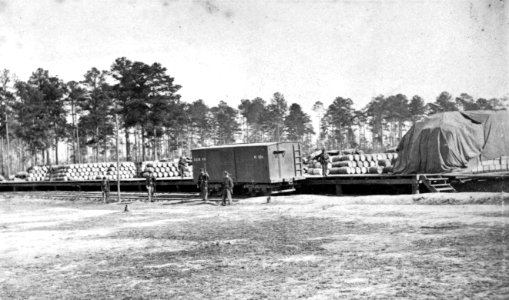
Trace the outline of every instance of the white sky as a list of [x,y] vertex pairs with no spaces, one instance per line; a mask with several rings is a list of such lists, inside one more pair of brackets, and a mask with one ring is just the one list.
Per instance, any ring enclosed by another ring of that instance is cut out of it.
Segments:
[[476,97],[499,97],[509,93],[508,4],[498,0],[448,1],[261,1],[257,0],[225,1],[92,1],[76,0],[56,1],[0,0],[0,67],[9,69],[25,81],[36,68],[43,67],[64,80],[80,80],[89,68],[109,69],[115,58],[123,56],[148,63],[161,62],[183,87],[180,92],[184,100],[189,102],[202,98],[209,106],[224,100],[236,107],[243,98],[262,97],[268,101],[276,90],[283,93],[289,103],[300,103],[309,114],[314,101],[320,100],[328,106],[336,96],[353,98],[356,108],[364,107],[374,95],[403,93],[410,97],[417,93],[430,102],[445,89],[455,96],[464,91]]

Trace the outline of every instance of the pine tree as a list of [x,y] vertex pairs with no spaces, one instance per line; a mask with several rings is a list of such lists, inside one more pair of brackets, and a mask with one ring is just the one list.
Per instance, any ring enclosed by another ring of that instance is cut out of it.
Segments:
[[218,105],[211,108],[212,120],[214,131],[213,137],[217,144],[227,144],[235,142],[235,136],[240,130],[240,125],[236,120],[238,111],[230,106],[224,101],[220,101]]
[[287,140],[291,141],[304,142],[304,137],[310,134],[314,134],[313,127],[309,115],[303,112],[301,107],[299,104],[293,103],[290,107],[288,116],[286,116],[284,123]]

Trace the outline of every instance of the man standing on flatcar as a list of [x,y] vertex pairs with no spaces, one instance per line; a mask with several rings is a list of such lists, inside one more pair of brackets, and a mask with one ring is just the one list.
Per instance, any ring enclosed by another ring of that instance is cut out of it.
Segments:
[[208,185],[209,175],[202,167],[200,170],[200,174],[198,178],[198,186],[200,190],[203,202],[208,200]]
[[110,187],[110,183],[109,179],[105,176],[104,176],[102,181],[101,182],[101,189],[104,203],[108,203],[109,201]]
[[229,175],[228,171],[224,171],[225,177],[224,175],[223,185],[222,200],[222,204],[223,206],[228,205],[226,204],[231,205],[232,201],[233,185],[233,181]]
[[327,166],[329,162],[329,157],[325,150],[325,148],[322,148],[322,152],[314,158],[321,164],[322,168],[322,172],[324,177],[328,176],[327,175]]
[[178,167],[182,180],[184,177],[184,175],[185,169],[187,165],[187,159],[183,156],[181,156],[178,163]]

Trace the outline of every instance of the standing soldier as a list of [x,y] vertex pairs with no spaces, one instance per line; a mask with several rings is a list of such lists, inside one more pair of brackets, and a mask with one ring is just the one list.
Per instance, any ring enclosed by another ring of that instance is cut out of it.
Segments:
[[327,165],[329,162],[329,157],[324,148],[323,147],[321,153],[317,156],[314,158],[319,162],[321,163],[323,176],[327,177]]
[[153,174],[149,174],[146,178],[146,186],[148,195],[148,199],[150,202],[154,202],[154,201],[153,197],[155,193],[155,189],[156,185],[155,177]]
[[207,201],[208,199],[208,185],[209,175],[202,167],[200,170],[200,174],[198,178],[198,186],[200,190],[203,201]]
[[179,160],[178,167],[182,180],[184,177],[185,168],[187,165],[187,161],[185,157],[183,156],[181,156]]
[[232,200],[233,186],[233,182],[227,171],[224,171],[225,177],[224,175],[223,186],[223,191],[222,204],[223,206],[227,205],[227,203],[228,201],[228,205],[231,205]]
[[108,178],[105,175],[101,183],[101,189],[103,198],[103,202],[105,203],[109,202],[110,187],[110,183]]

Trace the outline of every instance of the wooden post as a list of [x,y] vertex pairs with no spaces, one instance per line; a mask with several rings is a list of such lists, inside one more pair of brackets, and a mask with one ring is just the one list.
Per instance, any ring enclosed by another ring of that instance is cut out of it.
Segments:
[[415,175],[414,179],[413,177],[412,186],[412,194],[419,194],[419,175]]
[[119,129],[118,118],[118,114],[115,114],[116,137],[116,166],[117,186],[117,201],[119,202],[121,201],[120,192],[120,186],[119,167],[120,163],[119,162]]
[[336,195],[338,196],[343,195],[342,185],[338,184],[336,184],[335,187]]

